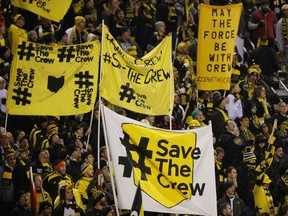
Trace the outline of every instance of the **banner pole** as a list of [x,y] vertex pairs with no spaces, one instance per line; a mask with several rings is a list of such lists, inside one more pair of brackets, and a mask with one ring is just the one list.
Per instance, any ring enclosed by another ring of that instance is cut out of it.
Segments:
[[[169,123],[169,129],[172,130],[172,119],[173,105],[175,105],[171,102],[173,102],[173,98],[172,98],[174,94],[174,92],[172,92],[173,87],[174,83],[173,84],[174,79],[173,68],[172,51],[172,47],[171,45],[170,54],[170,100],[169,104],[170,108]],[[172,35],[170,33],[171,40],[171,44],[172,42]]]
[[6,110],[5,123],[5,131],[7,131],[7,127],[8,117],[8,112]]
[[[97,134],[98,134],[97,141],[97,168],[100,169],[100,137],[101,129],[100,131],[101,123],[101,105],[102,103],[101,94],[99,90],[99,112]],[[103,66],[102,65],[103,61],[103,57],[102,53],[103,49],[104,31],[104,19],[102,19],[102,30],[101,41],[100,58],[100,66],[99,71],[100,69],[99,77],[100,83],[102,79],[102,70]]]
[[107,151],[108,160],[109,170],[111,178],[111,182],[113,195],[114,199],[115,207],[117,215],[118,216],[120,216],[118,205],[118,200],[117,198],[115,186],[114,179],[112,171],[113,162],[112,164],[110,156],[110,151],[108,142],[107,131],[107,125],[105,119],[104,112],[104,108],[101,106],[105,106],[102,104],[100,104],[99,110],[101,110],[100,116],[101,115],[103,115],[103,119],[102,122],[104,135],[105,143]]

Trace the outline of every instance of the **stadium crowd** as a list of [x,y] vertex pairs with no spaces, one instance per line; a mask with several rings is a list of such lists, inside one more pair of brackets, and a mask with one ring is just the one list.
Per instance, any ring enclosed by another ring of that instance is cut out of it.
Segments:
[[[285,73],[288,66],[288,4],[282,0],[270,1],[242,0],[243,7],[233,56],[231,86],[229,91],[198,91],[196,86],[197,42],[200,3],[216,5],[238,4],[240,0],[194,0],[188,4],[181,0],[154,1],[150,0],[135,1],[131,0],[73,0],[68,12],[59,24],[20,8],[13,7],[9,0],[1,0],[0,5],[0,123],[0,203],[1,215],[21,216],[36,215],[46,216],[79,215],[112,215],[116,212],[112,190],[111,175],[113,171],[109,165],[102,127],[99,121],[99,101],[92,112],[73,116],[16,116],[6,114],[6,103],[12,59],[19,37],[32,42],[56,46],[78,44],[101,39],[102,19],[124,51],[136,58],[140,58],[160,43],[167,34],[171,34],[173,39],[173,70],[175,90],[173,111],[171,116],[147,116],[112,105],[102,99],[103,103],[119,114],[138,120],[146,124],[164,129],[181,130],[191,129],[205,126],[211,121],[212,125],[215,154],[215,172],[218,215],[234,216],[275,215],[288,216],[288,127],[287,104],[280,99],[274,104],[270,102],[272,76],[280,70],[282,61]],[[243,47],[248,44],[257,47],[245,54]],[[30,171],[35,185],[35,191],[31,190]],[[129,214],[129,210],[121,210],[120,215]],[[161,213],[145,212],[145,214],[156,215]]]

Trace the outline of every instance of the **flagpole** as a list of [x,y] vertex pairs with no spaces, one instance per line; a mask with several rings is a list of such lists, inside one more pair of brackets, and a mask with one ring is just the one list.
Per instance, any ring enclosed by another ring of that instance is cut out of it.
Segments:
[[[100,137],[101,129],[100,131],[101,123],[101,112],[102,106],[101,108],[102,103],[101,94],[99,90],[99,110],[97,134],[98,134],[97,141],[97,168],[100,169]],[[103,65],[102,67],[103,57],[102,53],[103,49],[104,33],[104,19],[102,19],[102,28],[101,43],[101,47],[100,54],[101,52],[100,59],[100,70],[99,77],[100,83],[102,79],[102,73]]]
[[6,110],[5,123],[5,131],[7,131],[7,127],[8,117],[8,112]]
[[[170,110],[169,127],[171,131],[172,129],[172,116],[173,106],[172,102],[173,100],[172,96],[174,95],[174,92],[172,92],[173,87],[174,83],[173,84],[174,77],[172,76],[174,76],[173,72],[172,55],[172,46],[171,44],[170,54],[170,100],[169,104]],[[171,39],[171,43],[172,43],[172,35],[170,34]]]
[[117,198],[115,186],[114,179],[112,171],[112,167],[113,165],[111,161],[110,154],[109,144],[108,143],[107,132],[106,128],[107,128],[105,117],[103,111],[104,113],[103,107],[101,107],[105,105],[100,104],[99,110],[100,108],[101,112],[101,115],[103,115],[103,119],[102,122],[104,135],[105,143],[107,151],[108,160],[109,170],[111,178],[111,182],[113,195],[114,199],[115,207],[117,215],[118,216],[120,216],[118,205],[118,200]]

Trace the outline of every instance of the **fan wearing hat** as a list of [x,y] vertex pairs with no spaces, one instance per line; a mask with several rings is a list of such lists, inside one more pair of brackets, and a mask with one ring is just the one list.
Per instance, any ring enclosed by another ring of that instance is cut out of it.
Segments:
[[248,22],[248,29],[251,30],[251,38],[256,47],[257,45],[257,41],[259,37],[265,36],[268,38],[269,44],[270,47],[275,48],[275,44],[274,39],[276,38],[274,32],[274,25],[276,25],[278,20],[277,17],[276,13],[274,11],[270,10],[269,4],[269,0],[261,0],[260,4],[260,8],[255,10],[250,17],[249,21]]
[[83,210],[79,207],[75,201],[74,195],[73,192],[73,184],[69,184],[71,185],[64,185],[60,186],[59,195],[60,193],[60,202],[58,206],[54,208],[53,215],[78,215],[83,216],[85,215]]
[[162,21],[157,21],[155,24],[155,31],[147,46],[147,51],[149,52],[153,49],[159,44],[160,44],[163,39],[165,38],[166,34],[166,26],[164,22]]
[[186,76],[191,78],[191,80],[193,79],[195,75],[194,68],[194,63],[192,59],[189,55],[189,51],[188,49],[190,45],[190,41],[183,41],[178,44],[177,48],[176,57],[173,66],[178,70],[179,74],[179,78],[182,82]]
[[[13,54],[15,54],[17,49],[18,40],[21,39],[26,41],[28,39],[28,35],[26,30],[23,28],[25,25],[25,18],[20,14],[16,14],[13,19],[14,23],[15,24],[12,24],[8,22],[6,22],[6,24],[8,31],[8,37],[10,44],[11,49]],[[8,18],[9,19],[4,19],[7,21],[10,19]]]
[[57,197],[58,193],[58,183],[62,180],[67,180],[71,182],[72,182],[72,177],[66,173],[66,169],[67,165],[65,161],[58,159],[60,160],[56,160],[53,165],[54,171],[46,176],[43,180],[43,187],[50,195],[53,201]]
[[[9,216],[32,216],[32,212],[28,205],[28,196],[26,192],[27,191],[22,190],[17,192],[15,198],[17,202],[16,206],[15,207],[9,214]],[[2,211],[3,209],[1,208],[1,216],[3,212]]]
[[54,38],[55,36],[55,42],[56,44],[62,46],[63,44],[63,46],[68,44],[68,34],[61,28],[59,28],[55,33]]
[[244,215],[245,210],[245,206],[244,201],[237,196],[235,196],[235,187],[233,183],[233,182],[228,181],[224,183],[223,184],[223,188],[224,194],[222,198],[217,201],[217,205],[218,209],[220,208],[221,204],[226,203],[230,203],[232,211],[233,211],[233,216],[240,216]]
[[88,207],[89,203],[88,192],[87,194],[87,189],[93,178],[94,174],[93,165],[87,162],[86,162],[81,165],[81,175],[80,179],[76,182],[75,187],[79,192],[81,196],[83,205],[84,205],[84,211],[86,211]]
[[31,145],[36,149],[40,149],[43,141],[46,137],[46,130],[48,123],[48,118],[45,116],[39,116],[36,120],[36,121],[29,135],[29,140]]
[[265,161],[265,151],[267,150],[266,145],[267,139],[264,135],[260,134],[257,134],[255,137],[255,144],[254,153],[256,157],[256,165],[259,165],[264,159]]
[[66,30],[67,35],[68,39],[68,44],[70,45],[75,44],[79,44],[87,42],[88,33],[86,29],[85,30],[86,22],[86,21],[84,17],[82,16],[76,16],[74,19],[75,23],[76,24],[72,27]]
[[135,58],[138,57],[142,57],[143,55],[143,53],[139,46],[137,42],[132,40],[131,37],[131,31],[129,27],[122,27],[120,30],[120,34],[116,39],[118,43],[124,51]]
[[12,175],[13,169],[16,163],[15,155],[14,157],[15,152],[13,148],[9,148],[11,149],[7,149],[6,154],[6,161],[3,167],[3,172],[1,172],[2,176],[0,176],[1,179],[2,177],[2,184],[0,185],[0,189],[1,193],[0,196],[0,200],[6,208],[0,211],[3,213],[3,215],[8,215],[9,213],[13,208],[15,203],[14,202],[14,191],[12,179]]
[[220,95],[218,95],[213,98],[214,110],[212,114],[211,121],[212,119],[212,128],[213,134],[216,139],[218,139],[221,134],[225,132],[225,128],[224,126],[226,121],[230,119],[227,113],[226,109],[226,105],[227,103],[226,98]]
[[259,65],[255,64],[253,64],[248,70],[248,74],[245,79],[238,82],[238,84],[241,89],[241,94],[243,98],[243,101],[247,100],[252,98],[255,87],[261,82],[262,82],[261,77],[261,70]]
[[233,83],[237,83],[240,81],[238,80],[243,80],[248,73],[248,69],[245,65],[241,64],[242,58],[238,52],[237,49],[233,54],[232,64],[231,81]]
[[257,215],[259,215],[261,213],[267,213],[270,215],[268,216],[272,216],[276,215],[276,211],[274,207],[273,200],[273,198],[270,192],[269,188],[269,184],[272,182],[268,175],[264,173],[263,175],[259,176],[259,184],[256,184],[254,189],[253,191],[255,203],[255,207],[257,210]]
[[251,52],[249,58],[249,62],[251,62],[254,64],[259,64],[262,72],[262,76],[264,76],[266,82],[270,85],[271,80],[274,73],[279,71],[278,70],[280,69],[279,64],[278,56],[277,55],[274,47],[268,46],[269,41],[267,37],[265,36],[261,36],[258,40],[259,45],[256,49]]
[[16,150],[15,155],[14,155],[17,161],[15,166],[13,170],[12,178],[14,190],[15,192],[23,190],[26,191],[30,190],[29,189],[30,180],[29,173],[29,169],[30,167],[28,163],[29,161],[29,152],[28,148],[18,148],[20,149]]
[[125,17],[124,10],[119,7],[119,8],[116,9],[115,13],[116,14],[109,19],[109,30],[113,37],[116,38],[122,34],[122,30],[123,28],[128,26],[126,22],[125,21]]
[[89,196],[90,207],[86,213],[86,216],[102,215],[101,214],[104,207],[108,206],[106,200],[106,196],[104,192],[96,189],[94,186],[89,192],[88,194]]
[[246,152],[243,153],[243,162],[237,168],[237,174],[238,172],[237,180],[238,186],[237,191],[238,195],[242,198],[245,203],[247,207],[247,211],[252,213],[248,215],[256,215],[255,209],[255,205],[253,193],[253,190],[257,180],[258,172],[255,170],[256,166],[256,157],[253,151],[247,151],[250,149],[246,149]]
[[47,201],[43,201],[45,202],[40,203],[39,208],[39,216],[52,216],[52,208],[53,206]]
[[46,137],[43,141],[41,147],[43,149],[48,149],[50,145],[51,137],[56,134],[57,135],[58,135],[58,131],[59,129],[57,125],[55,124],[49,124],[46,129]]
[[53,24],[51,20],[47,18],[39,16],[40,22],[40,24],[39,25],[34,28],[36,29],[34,29],[39,39],[39,43],[43,44],[47,44],[48,45],[54,42],[55,42],[55,36],[54,38],[55,33],[58,28],[58,26],[54,24]]

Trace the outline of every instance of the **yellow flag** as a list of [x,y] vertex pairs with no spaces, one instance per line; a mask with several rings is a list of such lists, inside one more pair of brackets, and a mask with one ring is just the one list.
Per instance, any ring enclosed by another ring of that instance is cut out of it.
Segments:
[[31,0],[11,0],[12,5],[32,12],[53,21],[59,22],[61,21],[68,10],[71,4],[72,0],[43,0],[39,1]]
[[224,6],[218,6],[202,4],[201,3],[200,10],[198,39],[197,58],[197,88],[200,90],[217,90],[221,89],[225,90],[229,90],[232,67],[232,62],[234,49],[236,42],[238,28],[242,7],[242,3]]
[[166,36],[162,42],[150,52],[141,59],[137,59],[125,53],[110,33],[109,33],[105,25],[103,34],[104,34],[102,57],[102,79],[100,82],[100,90],[101,96],[111,103],[118,106],[140,113],[150,115],[169,115],[172,111],[173,102],[170,98],[171,94],[174,92],[172,82],[173,84],[173,75],[171,78],[171,36]]
[[21,41],[18,45],[17,51],[14,56],[12,66],[8,90],[7,107],[8,114],[23,115],[71,115],[89,112],[93,109],[97,93],[98,67],[100,52],[100,44],[96,41],[79,45],[67,46],[52,46],[33,43],[25,41]]

